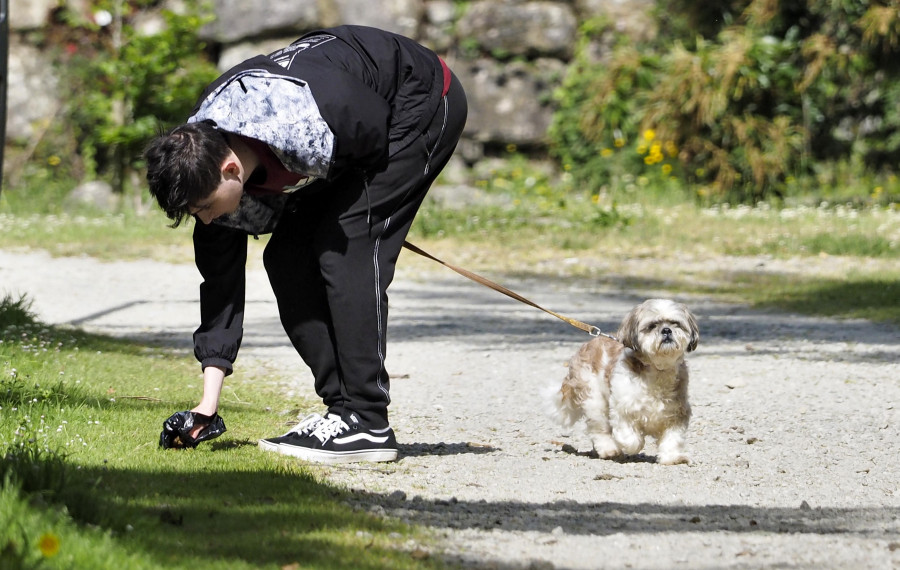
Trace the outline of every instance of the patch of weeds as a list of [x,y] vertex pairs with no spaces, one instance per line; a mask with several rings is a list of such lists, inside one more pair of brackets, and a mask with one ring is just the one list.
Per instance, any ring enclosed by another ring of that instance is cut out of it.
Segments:
[[40,441],[30,428],[30,418],[25,415],[14,435],[14,439],[6,448],[0,461],[0,478],[4,486],[13,485],[29,494],[40,494],[53,498],[59,497],[66,485],[66,464],[64,454],[42,446]]
[[881,236],[874,236],[854,234],[848,235],[835,235],[831,233],[820,233],[813,236],[801,239],[801,247],[810,254],[817,254],[821,253],[832,255],[883,258],[897,257],[900,253],[900,245]]

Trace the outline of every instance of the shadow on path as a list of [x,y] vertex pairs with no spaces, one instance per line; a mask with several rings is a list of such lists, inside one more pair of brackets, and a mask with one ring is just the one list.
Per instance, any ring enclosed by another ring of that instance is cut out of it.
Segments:
[[[389,342],[451,342],[491,351],[499,346],[528,347],[584,342],[589,338],[581,331],[547,314],[472,283],[452,278],[430,279],[427,283],[398,281],[392,288]],[[703,353],[729,356],[748,347],[763,354],[780,352],[780,343],[801,340],[814,344],[843,343],[859,346],[876,345],[872,350],[841,353],[839,359],[879,362],[895,357],[900,344],[900,335],[895,327],[856,320],[826,319],[695,299],[686,301],[699,319]],[[105,332],[157,346],[183,349],[189,346],[194,321],[184,315],[200,315],[197,300],[147,301],[121,303],[69,321],[73,325],[97,325]],[[585,282],[563,284],[549,279],[530,279],[523,283],[509,284],[545,307],[599,327],[602,331],[614,334],[622,318],[630,308],[644,299],[633,294],[591,290]],[[247,301],[244,348],[289,347],[272,300],[256,299]],[[140,309],[140,314],[153,313],[153,322],[130,322],[123,313]],[[114,324],[103,325],[103,319],[117,313]],[[836,356],[833,350],[826,358],[832,361]],[[808,358],[819,358],[813,350]]]
[[396,495],[360,494],[355,497],[363,503],[382,506],[387,513],[413,523],[442,528],[540,532],[550,533],[559,528],[567,535],[603,536],[619,533],[715,533],[719,532],[801,534],[851,534],[895,540],[900,527],[900,509],[873,507],[849,508],[811,508],[804,503],[795,508],[773,508],[736,505],[702,505],[688,506],[644,503],[581,503],[570,501],[537,504],[517,501],[475,502],[448,500],[399,499]]

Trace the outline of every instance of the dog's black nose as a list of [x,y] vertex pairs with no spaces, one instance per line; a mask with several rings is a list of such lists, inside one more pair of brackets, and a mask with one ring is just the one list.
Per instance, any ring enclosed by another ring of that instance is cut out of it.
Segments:
[[665,336],[671,336],[672,332],[671,328],[667,327],[665,327],[661,330],[661,334]]

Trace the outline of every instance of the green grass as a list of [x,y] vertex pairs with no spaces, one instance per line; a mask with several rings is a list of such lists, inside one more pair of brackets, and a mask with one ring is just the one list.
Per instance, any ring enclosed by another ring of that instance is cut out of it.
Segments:
[[[700,207],[677,192],[662,193],[646,187],[618,197],[625,202],[574,192],[563,193],[549,185],[544,174],[533,176],[523,166],[510,172],[485,172],[486,191],[492,205],[476,205],[461,210],[445,209],[426,203],[412,228],[411,239],[474,271],[538,274],[545,277],[585,277],[647,289],[699,293],[716,298],[805,313],[842,317],[863,317],[878,321],[900,323],[897,290],[900,275],[900,209],[896,205],[856,207],[841,204],[783,207]],[[166,218],[153,208],[141,216],[131,211],[101,215],[30,212],[22,197],[5,191],[0,196],[0,248],[40,248],[57,255],[90,255],[105,259],[154,259],[191,264],[190,226],[170,229]],[[733,269],[747,258],[786,260],[805,271],[785,271],[770,263],[750,273]],[[250,263],[259,263],[259,250],[267,240],[252,241]],[[711,268],[697,269],[705,261]],[[503,182],[506,175],[516,184]]]
[[[198,394],[199,372],[194,358],[163,347],[151,347],[42,325],[29,316],[27,300],[7,297],[0,302],[0,556],[1,568],[161,568],[184,567],[279,568],[296,563],[303,568],[429,568],[439,563],[403,551],[408,540],[426,540],[417,531],[395,522],[352,510],[345,502],[345,491],[326,485],[302,464],[280,455],[259,453],[255,442],[289,419],[264,407],[274,399],[273,384],[256,378],[253,388],[234,378],[223,399],[222,415],[235,429],[194,450],[166,451],[157,448],[162,422],[171,412],[189,408]],[[58,552],[41,548],[41,539],[58,544]]]
[[172,262],[192,262],[191,232],[189,227],[169,228],[170,220],[155,210],[139,215],[131,211],[102,214],[71,214],[11,213],[0,208],[0,248],[11,249],[32,248],[45,250],[55,256],[71,256],[86,255],[104,260],[152,258]]
[[896,273],[882,277],[873,275],[850,275],[842,279],[831,278],[818,280],[800,279],[782,275],[768,275],[761,277],[754,274],[742,274],[735,276],[729,285],[716,287],[716,294],[728,293],[738,298],[752,297],[756,306],[773,308],[806,314],[845,318],[858,318],[900,324],[900,278]]
[[570,203],[555,215],[519,211],[523,206],[450,212],[426,208],[416,223],[411,239],[449,261],[476,271],[556,278],[586,278],[599,285],[650,291],[667,291],[692,294],[813,315],[868,319],[900,325],[900,210],[895,207],[850,208],[845,206],[774,208],[725,207],[703,208],[684,202],[658,206],[648,200],[615,206],[616,213],[606,225],[591,218],[591,209],[603,211],[603,205],[582,200]]

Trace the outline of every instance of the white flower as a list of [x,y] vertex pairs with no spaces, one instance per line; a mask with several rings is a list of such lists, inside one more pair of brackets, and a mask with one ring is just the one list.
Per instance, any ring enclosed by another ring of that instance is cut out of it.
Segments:
[[104,27],[112,23],[113,17],[109,11],[105,10],[99,10],[94,13],[94,20],[97,25]]

